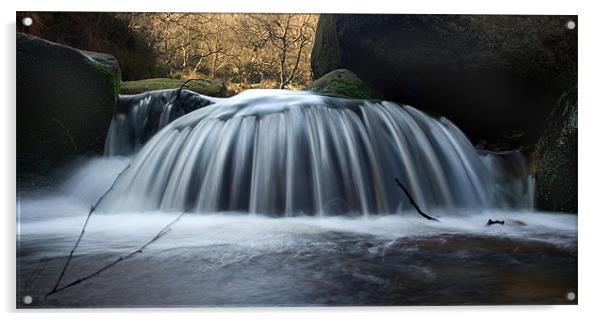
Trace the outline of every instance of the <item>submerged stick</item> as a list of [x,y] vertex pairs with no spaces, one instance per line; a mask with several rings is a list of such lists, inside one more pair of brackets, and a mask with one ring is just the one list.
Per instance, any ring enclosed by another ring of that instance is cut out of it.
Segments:
[[487,223],[485,224],[488,226],[490,226],[496,224],[504,225],[505,221],[501,220],[495,220],[489,219]]
[[173,220],[169,223],[161,230],[151,239],[143,245],[134,251],[124,256],[120,257],[114,261],[100,268],[94,272],[78,279],[62,287],[53,289],[54,290],[46,295],[46,297],[74,286],[96,276],[121,262],[126,260],[132,257],[138,253],[142,253],[143,250],[151,244],[156,241],[171,230],[170,227],[178,221],[185,213],[184,211]]
[[82,239],[91,216],[97,207],[108,193],[113,189],[120,176],[129,168],[131,164],[128,164],[119,174],[114,181],[110,187],[97,201],[94,205],[92,205],[88,214],[85,221],[79,236],[76,242],[71,250],[69,255],[52,291],[48,295],[52,294],[52,293],[56,292],[63,277],[72,259],[74,253]]
[[428,220],[433,220],[439,222],[439,220],[431,216],[430,216],[422,211],[414,200],[411,196],[409,192],[402,184],[397,177],[395,180],[397,184],[404,192],[408,198],[410,202],[419,214]]

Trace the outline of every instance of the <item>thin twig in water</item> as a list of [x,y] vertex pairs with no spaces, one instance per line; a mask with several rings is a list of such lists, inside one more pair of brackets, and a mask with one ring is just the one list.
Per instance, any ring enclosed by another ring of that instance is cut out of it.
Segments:
[[410,202],[419,214],[429,220],[433,220],[439,222],[439,220],[435,218],[430,216],[422,211],[414,200],[411,196],[409,192],[401,183],[398,178],[394,178],[397,184],[404,192],[408,198]]
[[78,279],[60,288],[55,289],[46,295],[46,297],[69,288],[85,281],[91,278],[96,276],[114,266],[119,263],[132,257],[138,253],[141,253],[144,249],[164,235],[168,233],[171,229],[169,228],[178,221],[185,213],[184,211],[173,220],[169,223],[151,239],[146,243],[136,250],[124,256],[120,257],[114,261],[104,266],[92,273],[88,275]]
[[71,250],[69,255],[52,291],[48,295],[55,293],[58,288],[61,281],[69,265],[75,251],[79,245],[84,234],[90,218],[92,214],[107,194],[112,190],[122,174],[128,170],[131,164],[128,164],[119,174],[114,181],[110,187],[97,201],[91,208],[87,216],[79,236],[76,242]]

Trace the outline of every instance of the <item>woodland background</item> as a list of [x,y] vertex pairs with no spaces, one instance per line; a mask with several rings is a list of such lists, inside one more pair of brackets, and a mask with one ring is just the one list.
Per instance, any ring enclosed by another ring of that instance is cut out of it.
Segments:
[[18,32],[25,32],[52,41],[86,50],[111,53],[120,63],[122,80],[127,81],[152,78],[196,79],[223,80],[231,93],[250,88],[300,88],[312,80],[310,61],[318,15],[298,14],[212,14],[190,13],[135,13],[43,12],[33,14],[27,13],[36,23],[29,27],[18,24]]

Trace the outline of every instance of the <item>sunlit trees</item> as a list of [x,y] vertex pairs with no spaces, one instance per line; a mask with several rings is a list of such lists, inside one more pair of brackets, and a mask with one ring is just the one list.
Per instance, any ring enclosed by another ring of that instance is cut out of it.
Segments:
[[315,31],[316,18],[311,15],[287,14],[246,14],[238,17],[237,23],[234,27],[238,34],[245,35],[242,39],[242,44],[251,49],[256,53],[262,51],[260,57],[256,54],[250,58],[255,60],[262,59],[262,64],[276,68],[278,87],[283,89],[292,82],[310,74],[303,74],[310,71],[308,65],[311,47]]
[[35,19],[33,26],[27,28],[18,24],[19,31],[29,33],[53,41],[83,49],[110,53],[117,57],[121,65],[123,80],[134,80],[159,77],[221,79],[230,84],[234,91],[251,87],[294,88],[305,85],[311,80],[310,58],[318,16],[304,14],[153,13],[77,13],[43,12],[45,13],[26,13]]
[[130,27],[145,34],[149,45],[155,48],[161,63],[171,70],[172,76],[187,78],[221,78],[231,82],[249,85],[257,83],[282,88],[303,84],[311,79],[310,57],[317,19],[317,15],[293,14],[211,14],[189,13],[133,13],[127,15]]

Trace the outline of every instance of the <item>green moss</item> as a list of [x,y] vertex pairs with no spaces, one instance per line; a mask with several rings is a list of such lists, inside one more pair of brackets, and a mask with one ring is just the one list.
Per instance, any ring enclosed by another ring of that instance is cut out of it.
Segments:
[[365,84],[351,71],[343,69],[338,69],[327,74],[308,85],[305,89],[306,90],[318,93],[338,96],[342,96],[350,98],[365,99],[381,99],[381,96],[375,92]]
[[[121,94],[136,94],[154,90],[169,89],[178,89],[186,80],[163,78],[156,78],[154,79],[148,79],[133,81],[126,81],[122,82],[120,90]],[[203,95],[215,97],[226,97],[226,88],[223,82],[218,80],[206,81],[198,81],[194,80],[186,84],[185,88]]]

